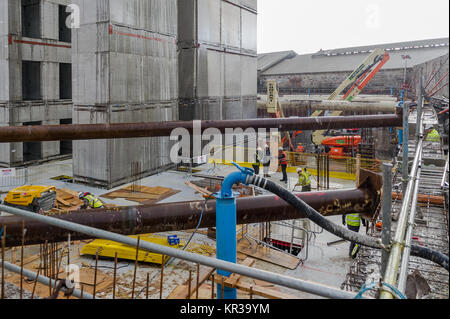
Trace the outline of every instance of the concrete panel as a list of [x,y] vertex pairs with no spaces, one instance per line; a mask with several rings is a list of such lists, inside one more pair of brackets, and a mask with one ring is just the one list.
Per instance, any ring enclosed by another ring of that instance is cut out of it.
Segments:
[[41,2],[42,18],[42,39],[46,39],[59,40],[59,4],[44,0]]
[[223,53],[218,51],[202,49],[198,49],[200,56],[200,60],[198,64],[198,78],[197,95],[199,98],[214,97],[224,97],[224,62]]
[[253,57],[241,56],[241,96],[257,96],[257,59]]
[[43,96],[42,96],[44,100],[54,100],[59,99],[59,93],[60,89],[59,84],[59,63],[47,62],[42,62],[42,88]]
[[221,19],[222,27],[222,45],[233,48],[241,48],[241,9],[238,7],[233,5],[226,2],[222,2],[222,15]]
[[256,53],[257,51],[257,15],[245,10],[241,10],[241,23],[242,27],[241,32],[242,45],[242,49]]
[[254,119],[258,118],[257,105],[257,99],[255,98],[253,99],[243,99],[242,104],[242,118],[245,119]]
[[221,19],[221,0],[197,0],[198,12],[198,41],[203,42],[220,45],[221,43],[221,27],[220,23]]
[[243,107],[242,100],[240,99],[227,99],[223,101],[223,109],[222,107],[223,120],[229,120],[242,119],[243,117]]
[[225,97],[237,97],[241,96],[241,80],[242,82],[241,75],[241,55],[225,53],[224,55],[225,81],[225,88],[224,93]]

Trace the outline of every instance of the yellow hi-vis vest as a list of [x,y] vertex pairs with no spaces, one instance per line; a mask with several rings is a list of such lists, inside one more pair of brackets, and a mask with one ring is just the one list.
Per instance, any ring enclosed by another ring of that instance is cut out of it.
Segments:
[[431,142],[438,142],[440,141],[440,137],[438,132],[437,130],[433,130],[433,131],[429,133],[426,139],[426,141]]
[[359,214],[348,214],[346,217],[346,221],[347,225],[353,226],[355,227],[359,227],[361,222],[361,219]]
[[88,201],[88,203],[89,207],[94,208],[101,208],[103,207],[103,203],[97,198],[91,195],[89,195],[84,198],[84,199]]
[[299,185],[303,187],[311,184],[310,175],[308,172],[302,172],[299,176]]

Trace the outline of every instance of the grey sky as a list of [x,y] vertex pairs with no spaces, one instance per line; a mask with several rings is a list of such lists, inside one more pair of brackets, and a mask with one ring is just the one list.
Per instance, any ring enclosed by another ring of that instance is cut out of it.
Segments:
[[312,53],[322,49],[330,49],[355,46],[437,38],[449,36],[449,0],[301,0],[258,0],[258,52],[260,53],[289,50],[294,50],[298,53]]

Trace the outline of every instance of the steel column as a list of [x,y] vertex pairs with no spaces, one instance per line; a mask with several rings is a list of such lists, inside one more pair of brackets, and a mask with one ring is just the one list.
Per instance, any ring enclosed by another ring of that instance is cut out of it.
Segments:
[[[382,244],[387,248],[391,243],[391,232],[392,210],[392,170],[393,166],[390,164],[383,164],[383,186],[382,209]],[[381,272],[383,275],[386,271],[387,264],[389,256],[389,252],[383,249],[382,252],[382,259]]]

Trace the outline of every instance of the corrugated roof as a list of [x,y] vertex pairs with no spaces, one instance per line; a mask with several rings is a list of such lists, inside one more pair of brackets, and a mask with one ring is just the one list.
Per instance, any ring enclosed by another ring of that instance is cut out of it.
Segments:
[[[334,72],[340,72],[353,71],[369,54],[369,52],[362,54],[324,55],[312,54],[299,55],[294,58],[284,61],[274,66],[262,73],[264,75],[295,74]],[[426,62],[445,55],[449,53],[449,45],[444,46],[424,47],[420,48],[390,51],[390,60],[383,68],[383,70],[394,69],[402,69],[406,65],[401,55],[409,54],[412,59],[408,61],[408,67],[412,67]],[[372,50],[378,46],[373,46]],[[346,49],[338,49],[342,51]]]
[[297,56],[296,52],[291,50],[292,51],[285,51],[269,53],[259,54],[257,58],[258,67],[258,71],[264,72],[266,70],[285,60],[286,59],[291,58]]
[[421,48],[440,47],[449,45],[449,38],[437,38],[433,39],[414,41],[402,42],[383,44],[368,46],[362,46],[336,49],[332,50],[319,51],[316,55],[329,55],[350,54],[367,53],[372,51],[377,48],[381,48],[390,51],[405,50]]

